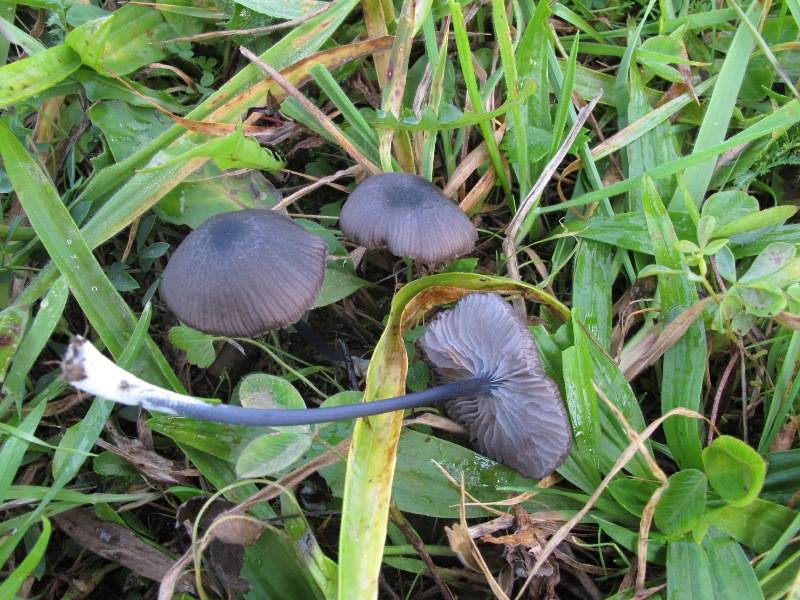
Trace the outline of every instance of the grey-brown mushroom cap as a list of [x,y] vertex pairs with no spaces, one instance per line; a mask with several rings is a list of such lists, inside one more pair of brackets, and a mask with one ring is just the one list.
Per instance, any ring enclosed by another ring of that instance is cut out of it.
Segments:
[[459,301],[454,308],[438,315],[418,343],[443,380],[450,381],[483,375],[491,378],[490,392],[480,395],[449,400],[445,406],[449,416],[469,429],[471,438],[482,453],[513,468],[526,476],[539,479],[554,471],[565,459],[572,446],[572,432],[566,411],[555,383],[545,375],[533,338],[525,325],[509,304],[496,294],[474,293]]
[[368,248],[386,247],[394,256],[403,256],[429,263],[443,262],[473,251],[477,237],[477,230],[463,211],[440,190],[422,177],[404,173],[384,173],[369,177],[353,190],[342,209],[339,218],[340,227],[345,236]]
[[183,322],[194,328],[207,333],[235,337],[253,337],[294,323],[314,304],[323,283],[327,245],[321,238],[306,231],[286,216],[269,210],[249,209],[225,213],[212,217],[185,238],[172,255],[164,271],[159,293],[171,311]]

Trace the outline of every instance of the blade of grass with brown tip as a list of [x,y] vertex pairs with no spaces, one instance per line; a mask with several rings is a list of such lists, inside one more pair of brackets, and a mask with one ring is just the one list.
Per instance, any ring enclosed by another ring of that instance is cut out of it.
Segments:
[[358,150],[352,143],[331,121],[328,117],[304,96],[294,85],[277,70],[241,45],[240,51],[243,55],[260,68],[267,74],[289,95],[300,103],[304,109],[313,115],[327,132],[333,137],[343,150],[352,156],[369,172],[373,174],[379,173],[380,169]]
[[[455,0],[448,0],[451,12],[455,36],[457,52],[468,95],[474,111],[479,114],[485,112],[478,85],[473,64],[473,57],[461,7]],[[511,199],[511,188],[502,161],[499,149],[494,137],[494,133],[490,123],[485,121],[480,121],[479,126],[488,150],[490,159],[499,181],[507,196]]]
[[[260,58],[277,68],[285,69],[292,65],[292,73],[286,73],[298,86],[301,81],[293,79],[294,75],[305,73],[315,60],[323,60],[312,56],[330,37],[357,4],[357,0],[339,0],[331,3],[328,9],[297,27],[263,53]],[[242,69],[218,90],[185,116],[189,119],[200,121],[207,119],[218,122],[234,122],[241,119],[241,114],[249,107],[265,103],[270,90],[275,91],[274,83],[264,80],[263,74],[253,64]],[[77,200],[95,202],[105,199],[113,193],[158,152],[185,135],[185,129],[175,125],[128,158],[93,174],[92,178]],[[355,45],[334,48],[318,54],[323,55],[335,55],[345,62],[357,57],[347,58]],[[331,68],[335,66],[333,62],[325,64]]]
[[[404,0],[397,23],[397,28],[389,60],[387,64],[383,90],[382,104],[381,108],[386,113],[398,118],[402,109],[403,99],[405,91],[409,57],[413,41],[414,30],[415,4],[414,0]],[[379,151],[382,169],[387,172],[392,170],[392,157],[393,139],[398,162],[404,171],[413,173],[415,170],[414,159],[409,136],[407,132],[396,132],[392,129],[382,129],[379,133]]]
[[515,156],[512,162],[516,164],[517,177],[519,184],[520,195],[524,196],[529,191],[530,167],[528,156],[527,123],[526,125],[521,104],[517,103],[520,98],[519,79],[517,73],[516,60],[512,43],[509,23],[506,13],[506,5],[504,0],[492,0],[492,12],[496,38],[500,53],[508,98],[513,104],[510,110],[514,136],[514,152]]
[[[112,195],[81,230],[87,242],[92,249],[115,235],[148,210],[169,191],[205,162],[205,158],[197,158],[184,165],[177,165],[158,171],[137,174]],[[309,69],[317,64],[322,64],[329,68],[336,68],[367,54],[376,47],[374,41],[370,40],[323,51],[302,60],[285,70],[284,75],[297,86],[310,78]],[[285,97],[277,84],[271,80],[263,80],[244,90],[235,100],[225,104],[211,114],[217,122],[238,120],[247,107],[263,102],[270,93],[279,100]],[[16,300],[17,305],[31,303],[47,291],[57,275],[57,271],[54,266],[48,265],[34,279]],[[177,151],[187,151],[203,141],[204,137],[191,134],[186,134],[171,146]],[[147,159],[173,140],[167,135],[176,128],[172,128],[151,143]],[[138,153],[129,159],[103,170],[100,175],[121,165],[131,169],[137,164],[134,158]],[[90,198],[104,189],[109,180],[104,179],[105,185],[93,188]],[[329,35],[333,25],[325,23],[330,27],[324,31]]]

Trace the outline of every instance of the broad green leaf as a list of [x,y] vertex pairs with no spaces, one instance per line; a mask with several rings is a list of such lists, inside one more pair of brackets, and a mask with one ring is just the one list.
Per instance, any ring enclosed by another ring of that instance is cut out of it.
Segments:
[[109,71],[113,74],[120,75],[128,74],[145,65],[161,60],[166,54],[163,42],[175,36],[175,32],[163,19],[159,11],[150,8],[128,4],[117,9],[109,16],[92,20],[72,30],[66,37],[66,45],[79,54],[83,63],[99,72]]
[[30,57],[18,60],[5,66],[0,67],[0,107],[7,106],[28,98],[46,90],[65,79],[81,66],[81,60],[79,55],[66,45],[62,44],[38,53]]
[[680,540],[670,541],[667,546],[667,600],[715,600],[713,576],[706,553],[702,545],[687,538]]
[[258,171],[250,171],[246,173],[224,172],[211,163],[206,163],[196,174],[167,193],[154,208],[154,212],[164,221],[178,225],[187,225],[194,230],[212,216],[242,208],[268,208],[274,206],[279,199],[279,193],[271,183]]
[[716,229],[722,228],[730,223],[746,217],[758,212],[759,206],[757,199],[743,191],[739,190],[729,190],[715,193],[708,197],[702,206],[701,215],[713,217],[716,219]]
[[609,492],[618,503],[629,512],[635,516],[641,517],[645,507],[655,491],[659,486],[657,482],[627,477],[617,477],[612,481],[608,487]]
[[707,215],[703,215],[697,223],[697,235],[698,243],[700,246],[705,248],[708,244],[711,238],[712,233],[717,225],[717,221],[715,217]]
[[[457,518],[460,492],[441,471],[437,464],[444,468],[457,482],[463,477],[467,491],[482,501],[488,502],[509,496],[508,489],[533,490],[534,483],[504,465],[495,462],[461,445],[410,429],[404,429],[400,437],[393,485],[392,498],[402,511],[425,516],[447,518]],[[546,506],[553,510],[572,510],[580,507],[580,503],[544,490],[539,491],[533,501],[533,506]],[[322,473],[336,496],[341,496],[344,490],[345,464],[339,464],[323,468]],[[487,512],[477,506],[467,506],[467,517],[488,516]],[[328,443],[333,443],[337,439],[327,438]]]
[[797,247],[792,244],[779,242],[771,244],[762,251],[758,255],[748,270],[740,278],[740,283],[750,283],[755,282],[775,273],[790,264],[797,254]]
[[714,583],[715,595],[717,599],[739,598],[743,600],[762,600],[763,596],[757,578],[747,557],[738,542],[737,542],[721,531],[711,528],[703,541],[703,547],[706,553],[710,570]]
[[737,506],[746,506],[752,502],[758,497],[764,482],[766,470],[766,464],[756,451],[742,441],[731,436],[721,436],[703,450],[703,461],[706,474],[713,489],[728,503]]
[[612,272],[613,255],[609,246],[591,241],[585,241],[578,250],[573,271],[573,305],[581,316],[580,320],[583,325],[604,350],[609,351],[611,343],[612,317],[612,290],[614,279]]
[[662,495],[656,507],[654,518],[656,526],[667,536],[676,536],[690,531],[701,524],[706,509],[707,478],[703,473],[695,469],[685,469],[671,475],[668,481],[668,486]]
[[273,409],[305,409],[306,405],[301,395],[292,384],[280,377],[262,373],[253,373],[244,378],[238,387],[238,396],[242,406],[254,408]]
[[168,333],[168,337],[173,346],[185,352],[187,360],[200,368],[206,368],[210,366],[216,358],[216,352],[213,345],[214,337],[186,326],[181,325],[170,328]]
[[350,272],[334,263],[329,263],[326,267],[325,272],[325,276],[322,288],[314,304],[314,308],[322,307],[339,301],[351,295],[360,289],[371,284],[367,281],[352,274]]
[[721,247],[714,257],[717,269],[722,277],[730,283],[735,283],[737,280],[735,258],[728,245]]
[[[671,123],[667,120],[633,141],[623,149],[628,160],[627,176],[631,177],[642,175],[651,171],[655,168],[678,158],[677,145]],[[619,122],[620,127],[626,127],[628,123],[646,118],[652,114],[654,103],[648,96],[647,90],[636,66],[630,65],[629,84],[626,88],[628,102],[626,120]],[[641,216],[643,186],[637,186],[628,193],[628,209],[635,211]],[[661,196],[666,197],[671,195],[675,189],[674,177],[666,177],[655,181],[656,188]],[[621,71],[616,77],[622,77]]]
[[295,462],[308,450],[312,442],[310,436],[305,431],[291,431],[287,430],[268,433],[260,436],[244,447],[236,463],[236,474],[241,478],[259,477],[275,474],[289,467]]
[[146,423],[154,430],[174,440],[183,447],[190,447],[230,463],[234,463],[244,447],[257,437],[265,433],[263,428],[237,426],[164,415],[150,417]]
[[161,113],[154,109],[132,106],[120,101],[98,102],[86,112],[93,124],[100,129],[111,152],[117,162],[124,160],[157,137],[171,126],[172,122]]
[[280,170],[286,164],[276,158],[271,151],[263,147],[254,139],[250,137],[245,137],[242,129],[238,130],[224,137],[212,139],[196,146],[190,150],[174,156],[167,154],[168,158],[143,170],[145,173],[168,168],[183,164],[193,158],[210,158],[219,169],[246,168],[273,171]]
[[787,297],[780,288],[766,284],[758,284],[744,285],[740,283],[734,289],[736,294],[741,298],[745,305],[747,311],[753,315],[763,317],[771,317],[776,315],[782,311],[786,306],[787,302]]
[[771,208],[765,209],[730,222],[723,226],[718,226],[714,233],[714,237],[729,237],[751,232],[755,232],[762,229],[782,225],[797,212],[797,208],[792,206],[777,206]]
[[[563,223],[563,231],[575,234],[584,238],[604,242],[611,245],[650,255],[654,254],[653,243],[648,230],[646,218],[642,212],[618,213],[612,217],[594,216],[587,221],[575,220]],[[693,240],[695,236],[695,227],[688,215],[684,213],[669,212],[669,215],[674,227],[678,238],[683,239]]]
[[589,347],[590,342],[581,325],[577,312],[573,310],[573,333],[576,345],[562,352],[562,359],[565,393],[565,400],[573,430],[574,444],[571,452],[586,472],[598,476],[600,467],[600,418],[598,400],[592,384],[592,363]]

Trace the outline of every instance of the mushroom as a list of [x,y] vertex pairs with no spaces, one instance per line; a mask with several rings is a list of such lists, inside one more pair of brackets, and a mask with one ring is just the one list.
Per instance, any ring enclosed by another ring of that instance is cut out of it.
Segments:
[[444,402],[447,413],[466,427],[482,452],[530,477],[541,478],[559,466],[571,448],[571,430],[556,385],[544,375],[532,336],[508,304],[495,294],[473,294],[458,302],[456,307],[439,315],[429,326],[420,343],[428,358],[447,382],[431,389],[398,397],[357,404],[301,410],[261,409],[210,403],[154,386],[117,367],[85,339],[76,337],[70,344],[62,365],[65,379],[76,388],[126,405],[138,405],[153,411],[223,423],[253,426],[288,426],[357,418]]
[[368,177],[350,194],[341,211],[339,221],[341,229],[345,236],[370,249],[386,246],[393,255],[417,260],[430,264],[444,262],[467,253],[474,248],[477,237],[477,230],[464,212],[435,186],[422,177],[404,173],[385,173]]
[[306,231],[286,216],[270,210],[248,209],[215,215],[187,236],[174,252],[164,271],[160,287],[161,297],[173,313],[183,322],[203,332],[234,337],[253,337],[294,323],[312,306],[321,289],[324,277],[327,245],[321,238]]
[[515,469],[524,475],[538,479],[553,471],[564,461],[571,448],[572,440],[570,424],[556,384],[545,375],[531,334],[510,305],[495,294],[476,293],[464,298],[451,310],[440,314],[429,326],[419,342],[426,356],[444,381],[462,381],[469,378],[489,378],[491,385],[472,395],[462,395],[445,403],[445,410],[451,418],[468,428],[471,438],[482,453]]

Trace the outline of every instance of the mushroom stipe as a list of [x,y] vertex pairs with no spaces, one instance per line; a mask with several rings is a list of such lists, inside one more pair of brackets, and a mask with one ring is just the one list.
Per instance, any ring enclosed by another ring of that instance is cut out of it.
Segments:
[[486,455],[510,466],[526,476],[540,478],[551,472],[563,462],[571,447],[571,429],[556,385],[544,375],[533,339],[525,325],[507,303],[497,294],[474,293],[459,301],[455,307],[438,315],[420,340],[421,347],[446,383],[427,390],[398,397],[357,404],[301,410],[260,409],[213,403],[175,393],[147,383],[115,365],[84,338],[77,337],[70,343],[62,364],[64,378],[75,388],[122,404],[137,405],[149,410],[221,423],[252,426],[289,426],[358,418],[442,403],[450,416],[469,429],[471,438]]

